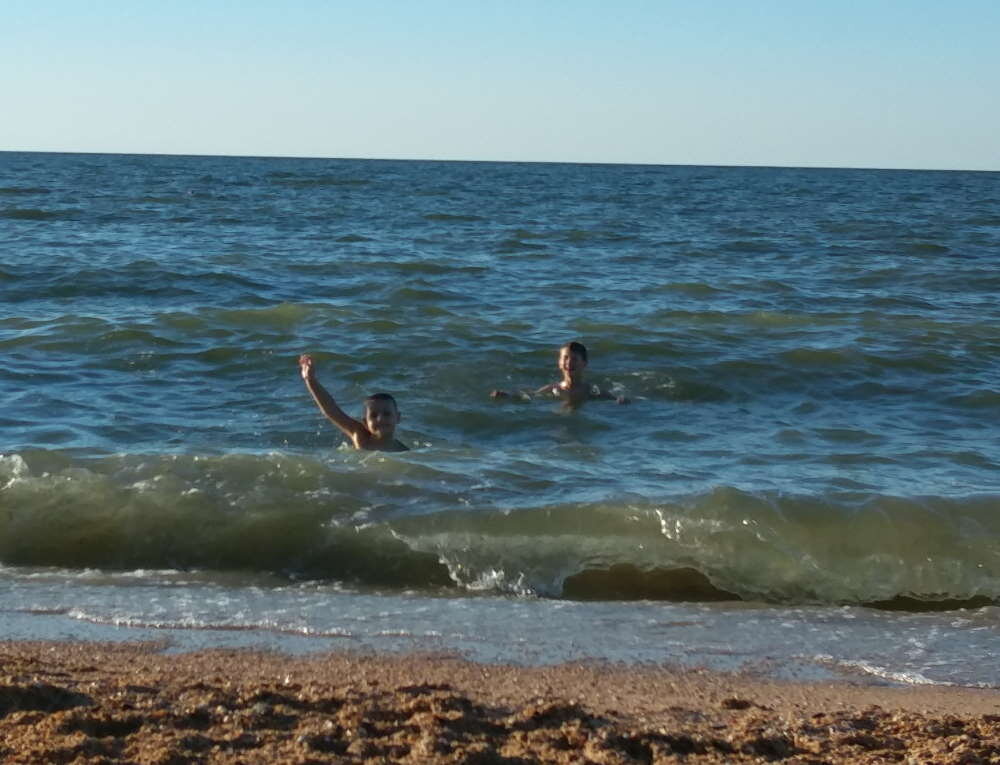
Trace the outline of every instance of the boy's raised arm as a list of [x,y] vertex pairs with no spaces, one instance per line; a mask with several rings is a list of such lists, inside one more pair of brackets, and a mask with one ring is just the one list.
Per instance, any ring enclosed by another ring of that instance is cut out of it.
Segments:
[[348,415],[341,409],[332,396],[319,382],[315,376],[313,360],[308,354],[302,354],[299,359],[300,371],[304,382],[318,407],[325,416],[356,444],[359,438],[369,435],[367,429],[364,424]]

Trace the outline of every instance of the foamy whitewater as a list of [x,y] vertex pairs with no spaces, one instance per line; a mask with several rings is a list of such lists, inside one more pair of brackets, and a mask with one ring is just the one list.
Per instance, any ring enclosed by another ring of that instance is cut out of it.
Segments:
[[[0,637],[162,641],[175,650],[231,644],[305,651],[345,648],[447,651],[483,660],[533,663],[585,658],[673,663],[811,677],[867,677],[876,682],[1000,685],[1000,558],[1000,268],[1000,177],[996,173],[376,161],[0,153],[0,566]],[[315,357],[320,381],[354,414],[367,393],[385,389],[399,400],[404,453],[356,453],[319,414],[297,374],[302,351]],[[627,406],[599,400],[568,413],[549,401],[490,400],[492,388],[532,389],[556,379],[556,349],[574,338],[590,348],[589,381],[632,400]]]

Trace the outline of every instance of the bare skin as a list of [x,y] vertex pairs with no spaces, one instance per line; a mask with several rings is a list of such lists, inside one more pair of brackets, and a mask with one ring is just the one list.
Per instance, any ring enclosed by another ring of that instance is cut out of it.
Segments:
[[[626,397],[618,396],[585,383],[584,373],[588,363],[584,357],[565,346],[560,349],[557,364],[561,379],[542,387],[530,394],[521,394],[527,397],[549,394],[561,399],[568,408],[575,409],[587,401],[597,399],[615,401],[619,404],[631,403]],[[490,395],[495,399],[509,398],[512,394],[502,390],[493,390]]]
[[304,353],[299,359],[300,371],[305,385],[322,413],[349,438],[354,447],[361,450],[404,451],[409,449],[395,438],[395,429],[401,417],[394,403],[387,400],[368,400],[365,404],[364,421],[358,420],[348,415],[342,410],[333,397],[316,379],[313,358]]

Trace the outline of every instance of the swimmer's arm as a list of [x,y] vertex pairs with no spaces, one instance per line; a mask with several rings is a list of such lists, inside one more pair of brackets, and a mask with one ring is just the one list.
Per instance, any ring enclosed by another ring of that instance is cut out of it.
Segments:
[[630,404],[631,400],[624,396],[620,396],[608,391],[602,389],[595,386],[591,392],[590,398],[605,400],[612,400],[621,405]]
[[547,386],[537,391],[527,391],[523,390],[512,393],[505,390],[496,389],[490,392],[490,397],[495,400],[510,399],[529,400],[534,396],[549,390],[552,386]]
[[350,438],[356,447],[361,448],[363,443],[370,438],[370,434],[364,424],[348,415],[341,409],[332,396],[319,382],[316,378],[312,358],[304,354],[299,358],[300,370],[304,382],[313,399],[324,416]]

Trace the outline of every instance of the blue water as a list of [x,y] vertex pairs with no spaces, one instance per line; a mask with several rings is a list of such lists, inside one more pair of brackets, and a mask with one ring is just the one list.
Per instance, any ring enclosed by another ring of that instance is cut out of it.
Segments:
[[[13,636],[166,634],[260,641],[440,642],[484,658],[535,661],[592,656],[718,664],[766,661],[939,682],[1000,684],[1000,678],[967,663],[996,648],[1000,596],[999,273],[1000,177],[996,173],[376,161],[0,153],[0,395],[0,609]],[[296,357],[304,351],[316,357],[320,379],[350,413],[374,390],[390,390],[399,401],[406,454],[356,453],[314,407],[298,376]],[[633,402],[594,401],[571,413],[546,400],[490,400],[490,389],[530,390],[556,379],[556,350],[571,338],[588,344],[588,380]],[[815,636],[792,650],[783,632]],[[599,624],[568,647],[581,621]]]

